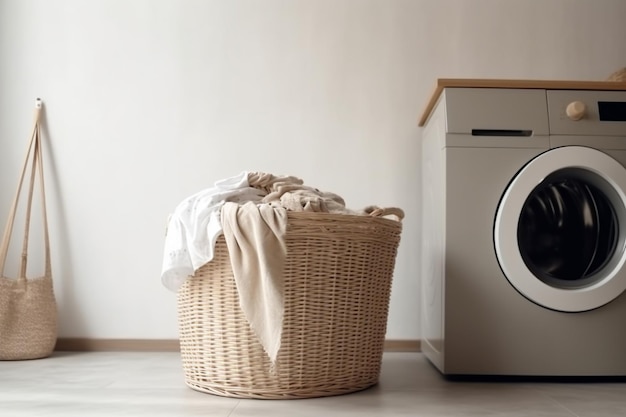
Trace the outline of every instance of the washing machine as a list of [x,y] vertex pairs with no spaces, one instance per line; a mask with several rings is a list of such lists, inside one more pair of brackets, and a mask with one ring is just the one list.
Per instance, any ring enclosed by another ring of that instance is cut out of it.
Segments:
[[626,84],[547,82],[483,83],[475,82],[441,84],[423,118],[422,176],[421,343],[423,353],[445,375],[572,376],[626,376],[626,124]]

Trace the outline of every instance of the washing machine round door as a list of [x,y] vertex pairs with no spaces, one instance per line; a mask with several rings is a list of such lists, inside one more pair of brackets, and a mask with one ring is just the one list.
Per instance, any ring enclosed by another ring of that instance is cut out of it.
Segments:
[[578,146],[567,146],[547,151],[532,160],[520,170],[508,186],[499,204],[494,225],[494,240],[497,259],[507,279],[526,298],[543,307],[564,312],[578,312],[591,310],[605,305],[620,295],[626,288],[625,248],[626,234],[626,169],[618,162],[606,154],[594,149]]

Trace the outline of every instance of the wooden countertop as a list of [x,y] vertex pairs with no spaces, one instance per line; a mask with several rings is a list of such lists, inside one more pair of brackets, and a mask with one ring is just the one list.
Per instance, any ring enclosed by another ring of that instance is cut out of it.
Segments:
[[534,89],[569,90],[601,90],[626,91],[626,82],[600,81],[567,81],[545,80],[517,80],[495,79],[438,79],[435,89],[419,121],[418,126],[422,127],[426,122],[444,88],[511,88]]

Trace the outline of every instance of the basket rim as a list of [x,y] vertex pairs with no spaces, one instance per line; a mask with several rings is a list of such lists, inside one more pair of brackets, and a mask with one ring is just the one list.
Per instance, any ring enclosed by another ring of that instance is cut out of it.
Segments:
[[402,225],[402,220],[398,220],[387,217],[372,216],[367,214],[334,213],[328,212],[289,211],[288,211],[287,212],[287,216],[289,220],[316,220],[320,221],[332,219],[348,221],[369,222],[379,222],[385,224],[397,226],[398,225]]

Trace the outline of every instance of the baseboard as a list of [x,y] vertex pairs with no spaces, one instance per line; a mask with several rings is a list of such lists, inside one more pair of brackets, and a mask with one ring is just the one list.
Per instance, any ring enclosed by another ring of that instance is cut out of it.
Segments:
[[81,338],[59,338],[56,343],[55,350],[60,351],[131,351],[144,352],[148,351],[159,352],[172,352],[181,350],[177,339],[103,339]]
[[[179,341],[175,339],[103,339],[81,338],[58,338],[55,350],[60,351],[105,351],[170,352],[180,351]],[[386,340],[384,346],[384,351],[389,352],[420,352],[420,340]]]
[[420,340],[386,340],[384,346],[384,352],[421,352],[421,344]]

